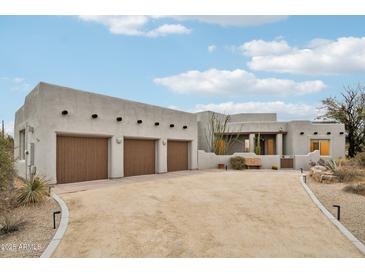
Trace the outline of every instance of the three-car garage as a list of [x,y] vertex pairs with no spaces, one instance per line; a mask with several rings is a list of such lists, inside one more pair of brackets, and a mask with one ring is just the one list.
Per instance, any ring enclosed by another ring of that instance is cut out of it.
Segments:
[[[110,163],[109,156],[110,151],[109,146],[109,142],[110,138],[106,137],[74,136],[63,136],[57,136],[57,183],[67,183],[96,180],[105,179],[109,178],[108,173]],[[157,146],[158,139],[123,138],[123,171],[124,177],[159,173],[155,166],[159,158]],[[185,170],[189,170],[189,141],[173,140],[166,140],[163,145],[167,146],[166,151],[166,158],[167,172]]]

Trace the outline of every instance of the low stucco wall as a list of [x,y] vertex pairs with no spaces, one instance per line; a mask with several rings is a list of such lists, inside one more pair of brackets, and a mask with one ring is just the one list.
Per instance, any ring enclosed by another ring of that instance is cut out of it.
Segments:
[[314,150],[316,151],[309,153],[305,155],[295,155],[294,160],[294,168],[297,169],[303,168],[305,170],[309,170],[310,166],[309,164],[312,160],[312,162],[317,162],[321,157],[320,158],[320,153],[318,150]]
[[[228,168],[231,168],[229,161],[231,157],[236,156],[251,158],[260,158],[262,162],[262,168],[266,169],[270,169],[274,166],[281,167],[280,159],[280,155],[257,155],[254,153],[235,153],[232,155],[217,155],[214,153],[208,153],[202,150],[198,150],[198,169],[206,169],[217,168],[218,164],[223,164],[228,165]],[[295,155],[294,158],[294,164],[293,162],[294,169],[298,169],[302,168],[307,171],[310,167],[309,162],[317,162],[321,158],[326,159],[330,157],[321,157],[319,151],[315,151],[304,155]]]
[[218,164],[223,164],[228,165],[228,168],[232,168],[229,162],[230,158],[236,156],[240,156],[246,158],[260,158],[262,162],[262,168],[266,169],[270,169],[274,166],[280,167],[280,155],[257,155],[254,153],[235,153],[232,155],[217,155],[214,153],[209,153],[202,150],[198,150],[198,169],[206,169],[217,168]]

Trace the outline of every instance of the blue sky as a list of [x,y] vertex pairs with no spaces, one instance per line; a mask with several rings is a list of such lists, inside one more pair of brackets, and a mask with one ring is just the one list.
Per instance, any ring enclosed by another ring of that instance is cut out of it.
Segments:
[[364,82],[365,70],[365,16],[292,16],[266,17],[230,16],[208,17],[203,16],[183,17],[147,17],[139,16],[105,17],[89,16],[85,17],[69,16],[0,16],[0,119],[5,119],[7,131],[11,132],[16,110],[23,104],[25,96],[38,82],[42,81],[137,101],[189,111],[197,111],[210,109],[227,113],[244,112],[278,112],[279,120],[302,119],[313,119],[316,115],[316,110],[322,98],[339,95],[343,86]]

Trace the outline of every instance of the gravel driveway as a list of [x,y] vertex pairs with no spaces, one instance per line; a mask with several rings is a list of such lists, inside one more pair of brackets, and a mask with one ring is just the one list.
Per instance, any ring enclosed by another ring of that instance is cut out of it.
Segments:
[[66,202],[70,210],[70,223],[64,238],[55,253],[54,257],[362,257],[361,253],[328,221],[312,202],[298,181],[299,173],[294,171],[212,171],[181,172],[100,182],[65,185],[56,188]]

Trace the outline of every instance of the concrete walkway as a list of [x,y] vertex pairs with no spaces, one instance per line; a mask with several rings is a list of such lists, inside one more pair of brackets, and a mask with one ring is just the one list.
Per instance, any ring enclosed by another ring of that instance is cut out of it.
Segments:
[[70,209],[70,222],[65,235],[54,255],[56,257],[362,257],[361,253],[323,215],[313,203],[298,181],[299,173],[294,171],[216,171],[181,172],[104,181],[57,186],[55,190],[60,193]]

